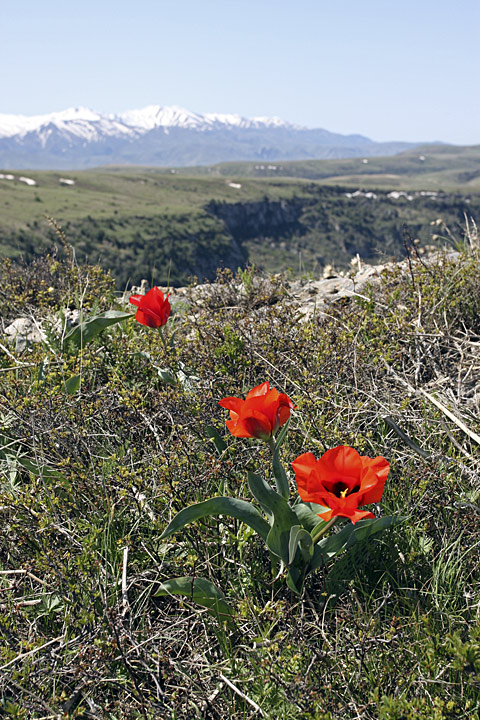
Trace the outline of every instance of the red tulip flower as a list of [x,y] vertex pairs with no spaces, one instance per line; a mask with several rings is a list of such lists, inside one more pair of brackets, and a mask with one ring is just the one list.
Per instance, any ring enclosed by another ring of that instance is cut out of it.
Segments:
[[166,324],[171,311],[171,307],[168,298],[170,296],[164,297],[163,293],[159,288],[155,286],[144,295],[133,295],[129,298],[129,302],[138,307],[135,318],[138,322],[149,327],[158,328]]
[[323,520],[327,521],[336,516],[347,517],[355,524],[359,519],[376,517],[371,512],[358,510],[359,506],[379,502],[382,496],[386,479],[390,468],[389,463],[381,456],[374,458],[359,455],[357,451],[348,446],[340,446],[329,450],[317,461],[312,453],[305,453],[292,462],[299,494],[302,500],[324,506],[327,510],[319,515]]
[[247,395],[245,400],[234,397],[225,397],[218,404],[230,411],[230,420],[226,424],[231,433],[236,437],[255,438],[268,442],[282,425],[286,423],[294,406],[292,401],[286,394],[280,393],[275,389],[270,387],[268,381],[253,388]]

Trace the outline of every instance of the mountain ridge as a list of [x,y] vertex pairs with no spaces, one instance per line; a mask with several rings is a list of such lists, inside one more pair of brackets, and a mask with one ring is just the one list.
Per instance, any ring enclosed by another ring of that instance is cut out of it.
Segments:
[[32,116],[0,114],[0,166],[4,169],[79,169],[118,163],[153,165],[200,165],[232,160],[283,160],[337,158],[396,154],[414,147],[417,143],[397,142],[378,143],[360,134],[343,135],[320,128],[308,128],[276,118],[261,117],[247,118],[240,115],[220,113],[195,113],[177,106],[150,105],[138,110],[130,110],[117,114],[103,114],[84,107],[76,107],[48,114]]

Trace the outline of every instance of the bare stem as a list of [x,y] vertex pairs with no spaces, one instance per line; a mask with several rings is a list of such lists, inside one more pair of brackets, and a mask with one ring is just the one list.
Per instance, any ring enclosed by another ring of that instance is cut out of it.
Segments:
[[159,329],[161,340],[165,350],[166,354],[168,354],[168,350],[169,352],[167,341],[163,332],[164,326],[161,326]]
[[327,531],[338,521],[339,517],[340,516],[334,516],[334,517],[324,525],[312,539],[313,544],[316,544]]

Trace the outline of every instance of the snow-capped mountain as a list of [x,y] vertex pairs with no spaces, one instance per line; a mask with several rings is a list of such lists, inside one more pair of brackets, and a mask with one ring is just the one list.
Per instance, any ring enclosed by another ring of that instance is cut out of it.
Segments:
[[280,127],[301,129],[300,127],[283,121],[278,118],[256,118],[248,119],[236,114],[221,114],[217,113],[203,114],[195,113],[176,106],[164,107],[157,105],[152,105],[139,110],[126,111],[116,117],[134,130],[141,132],[160,127],[167,128],[173,127],[205,131],[224,128],[259,128]]
[[167,107],[152,104],[142,109],[126,111],[117,115],[99,113],[84,107],[73,108],[50,114],[31,116],[0,114],[0,168],[70,169],[91,167],[106,164],[195,165],[237,160],[284,160],[308,158],[364,156],[394,154],[414,145],[405,143],[376,143],[361,135],[344,136],[321,129],[309,129],[275,118],[258,117],[249,119],[239,115],[214,113],[200,114],[175,106]]
[[36,116],[10,115],[0,114],[0,138],[16,136],[22,138],[33,131],[43,139],[55,129],[63,133],[91,141],[98,140],[101,136],[120,137],[133,137],[144,134],[156,128],[172,128],[172,127],[202,131],[227,128],[282,128],[303,129],[299,126],[274,118],[256,118],[250,119],[234,114],[222,114],[214,113],[202,115],[176,106],[166,107],[152,105],[138,110],[130,110],[118,115],[103,115],[84,107],[71,108],[60,112]]

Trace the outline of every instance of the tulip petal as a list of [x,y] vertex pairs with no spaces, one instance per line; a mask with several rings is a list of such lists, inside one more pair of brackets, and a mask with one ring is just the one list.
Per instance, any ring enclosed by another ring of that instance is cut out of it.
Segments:
[[385,483],[389,473],[390,467],[389,463],[383,457],[379,456],[372,460],[367,472],[362,480],[363,499],[362,504],[367,504],[379,502],[383,494]]
[[347,517],[354,523],[363,518],[375,516],[368,511],[360,511],[357,507],[380,501],[389,469],[389,463],[381,456],[372,459],[366,456],[361,456],[350,446],[340,446],[329,450],[317,461],[312,453],[305,453],[292,462],[299,495],[304,502],[314,502],[330,509],[319,516],[326,520],[336,516]]
[[252,437],[268,441],[279,428],[286,423],[290,415],[290,408],[294,407],[292,401],[284,394],[280,395],[276,389],[270,388],[268,380],[250,390],[245,400],[232,397],[223,398],[218,404],[230,411],[230,420],[226,422],[228,428],[236,437]]
[[157,317],[148,310],[143,310],[139,308],[136,313],[135,318],[139,323],[149,327],[155,328],[159,326],[158,324]]
[[241,416],[239,421],[249,432],[251,437],[255,437],[264,440],[268,440],[272,432],[272,427],[268,418],[263,413],[253,410],[248,416],[244,417]]
[[149,327],[158,328],[166,324],[171,311],[171,307],[168,301],[169,294],[165,299],[162,290],[155,286],[144,295],[132,295],[129,299],[130,303],[138,307],[138,309],[135,317],[138,322]]
[[312,471],[316,469],[317,465],[317,461],[315,457],[312,452],[307,452],[297,457],[291,464],[296,474],[302,477],[308,477]]
[[297,484],[298,491],[302,500],[307,501],[304,495],[308,495],[307,487],[310,476],[315,472],[317,465],[317,460],[310,451],[299,456],[291,464],[294,471]]
[[143,295],[131,295],[128,302],[138,307],[142,298],[143,298]]
[[217,402],[223,408],[233,411],[237,414],[240,414],[244,401],[238,398],[234,397],[227,397]]
[[269,382],[267,381],[250,390],[246,397],[246,401],[259,396],[263,396],[267,394],[269,390]]
[[375,518],[375,516],[372,512],[368,511],[364,511],[356,510],[353,514],[348,516],[352,523],[354,524],[360,520],[370,518]]
[[319,471],[324,480],[334,480],[346,477],[351,478],[360,477],[362,468],[362,461],[360,456],[354,448],[342,445],[325,452],[319,460]]
[[331,519],[333,515],[333,511],[330,509],[326,511],[321,513],[318,513],[318,516],[323,520],[327,522]]
[[244,425],[239,423],[237,418],[232,420],[226,420],[226,426],[235,437],[242,437],[247,438],[252,437],[248,430],[244,426]]

